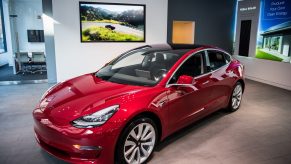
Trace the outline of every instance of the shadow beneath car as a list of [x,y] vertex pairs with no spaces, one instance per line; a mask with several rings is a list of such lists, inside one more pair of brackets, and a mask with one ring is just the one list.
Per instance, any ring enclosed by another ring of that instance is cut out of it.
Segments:
[[[217,120],[229,114],[223,110],[219,110],[219,111],[213,113],[191,124],[181,129],[169,136],[161,142],[156,146],[155,151],[160,151],[169,145],[172,144],[181,138],[185,137],[187,135],[196,131],[198,131],[202,128],[207,127],[207,125],[214,123]],[[217,129],[216,133],[217,132],[221,132],[222,129]],[[204,138],[204,140],[207,140],[207,138]],[[200,142],[201,143],[196,143],[198,144],[202,143]]]
[[38,163],[42,163],[55,164],[68,164],[68,163],[64,161],[57,158],[58,157],[53,156],[44,150],[40,149],[40,153],[44,159],[45,160]]

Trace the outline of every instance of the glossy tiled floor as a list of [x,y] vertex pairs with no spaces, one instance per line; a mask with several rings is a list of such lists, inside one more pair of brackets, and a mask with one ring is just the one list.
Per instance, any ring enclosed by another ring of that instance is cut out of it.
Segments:
[[[284,164],[291,163],[291,92],[252,81],[247,81],[247,85],[242,106],[240,110],[231,114],[227,114],[223,112],[218,112],[194,124],[171,136],[158,146],[158,147],[149,163],[186,164]],[[30,164],[65,163],[49,155],[38,147],[34,141],[33,124],[31,113],[33,108],[42,94],[49,86],[48,84],[36,84],[32,85],[0,86],[0,164],[25,163]]]

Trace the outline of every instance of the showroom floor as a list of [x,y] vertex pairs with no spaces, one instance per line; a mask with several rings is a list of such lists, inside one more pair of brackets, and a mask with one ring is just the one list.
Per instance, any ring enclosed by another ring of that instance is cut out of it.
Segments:
[[[281,89],[248,80],[243,102],[240,110],[231,114],[227,114],[223,112],[217,112],[210,116],[198,122],[171,136],[158,146],[158,147],[149,163],[196,164],[282,164],[291,163],[291,92]],[[38,147],[34,141],[33,124],[31,113],[33,108],[42,94],[49,86],[48,84],[29,84],[25,85],[0,86],[0,164],[25,163],[30,164],[61,163],[65,163],[49,155]]]
[[28,73],[24,74],[24,75],[20,73],[15,75],[14,73],[13,75],[13,68],[11,66],[5,65],[0,67],[0,82],[3,81],[16,81],[33,80],[40,80],[47,79],[47,72],[45,71],[42,72],[42,74],[39,72],[33,73],[35,74]]

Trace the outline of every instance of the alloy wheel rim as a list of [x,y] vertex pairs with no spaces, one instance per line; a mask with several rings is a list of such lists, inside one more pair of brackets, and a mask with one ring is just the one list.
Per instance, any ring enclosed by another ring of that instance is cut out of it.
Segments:
[[237,109],[240,105],[242,97],[242,87],[241,85],[237,85],[234,90],[232,96],[232,105],[233,109]]
[[130,132],[127,137],[125,141],[124,148],[124,157],[127,163],[132,164],[137,164],[145,162],[148,158],[152,152],[155,144],[156,137],[156,133],[154,128],[151,124],[147,123],[141,123],[134,127]]

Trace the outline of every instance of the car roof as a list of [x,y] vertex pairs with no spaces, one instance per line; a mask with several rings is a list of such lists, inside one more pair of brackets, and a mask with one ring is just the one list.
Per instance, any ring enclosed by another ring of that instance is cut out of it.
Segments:
[[193,50],[199,48],[216,48],[214,47],[205,45],[193,44],[152,44],[150,45],[146,45],[141,47],[135,48],[137,49],[146,48],[150,48],[154,51],[155,50],[190,50],[188,51]]
[[168,44],[172,47],[171,48],[175,50],[180,49],[187,49],[191,50],[199,48],[207,47],[207,46],[196,44],[190,45],[192,44]]
[[195,44],[150,44],[152,45],[147,45],[135,48],[136,49],[131,49],[130,51],[134,50],[147,49],[147,53],[154,52],[160,51],[158,52],[164,51],[164,52],[166,51],[171,53],[175,53],[180,55],[184,55],[188,52],[197,49],[201,50],[209,48],[214,49],[220,50],[222,49],[212,46],[203,45]]

